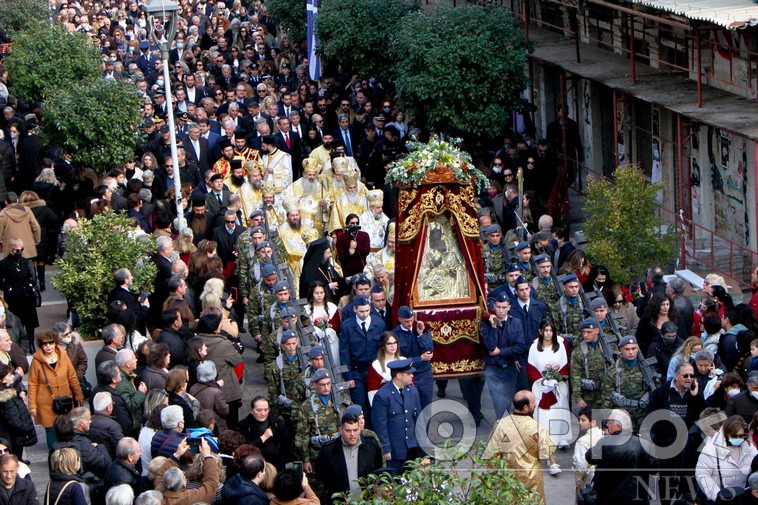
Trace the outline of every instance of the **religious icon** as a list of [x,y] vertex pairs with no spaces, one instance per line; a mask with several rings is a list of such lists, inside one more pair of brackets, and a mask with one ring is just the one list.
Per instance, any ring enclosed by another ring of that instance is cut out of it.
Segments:
[[451,226],[449,216],[442,215],[429,218],[428,231],[418,277],[418,293],[419,301],[423,302],[439,300],[452,300],[471,297],[467,268],[464,263],[462,254]]

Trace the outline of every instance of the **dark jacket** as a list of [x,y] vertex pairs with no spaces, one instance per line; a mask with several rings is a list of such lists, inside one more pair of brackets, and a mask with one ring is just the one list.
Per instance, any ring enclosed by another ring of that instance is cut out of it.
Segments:
[[[649,495],[643,492],[638,494],[638,477],[647,484],[649,476],[658,466],[657,460],[651,454],[655,453],[652,447],[642,448],[648,443],[633,435],[621,445],[613,435],[604,437],[598,441],[595,447],[589,449],[585,456],[588,463],[597,465],[595,472],[594,487],[597,493],[597,503],[619,505],[645,505],[649,503]],[[616,436],[627,436],[622,434]]]
[[183,397],[174,392],[168,392],[168,401],[169,405],[174,405],[179,406],[182,408],[185,426],[185,429],[189,429],[197,427],[194,413],[191,406],[187,402]]
[[187,360],[186,351],[186,344],[179,333],[170,327],[167,327],[162,329],[155,342],[165,344],[169,347],[170,355],[170,363],[168,368],[170,369],[176,365],[186,365]]
[[108,488],[122,484],[127,484],[133,488],[137,495],[137,484],[140,477],[140,474],[135,467],[129,465],[122,460],[115,460],[109,466],[105,474],[104,481],[104,485]]
[[119,440],[125,437],[120,425],[113,417],[100,413],[96,412],[92,414],[89,435],[93,442],[105,445],[112,459],[115,455],[116,449]]
[[728,399],[725,410],[726,416],[741,415],[747,424],[752,423],[753,416],[758,409],[758,400],[752,397],[749,390],[745,390]]
[[12,443],[14,447],[28,447],[37,443],[37,435],[31,415],[23,400],[18,395],[14,388],[8,388],[0,390],[0,437],[4,438]]
[[223,501],[226,505],[268,505],[270,500],[264,491],[255,483],[239,474],[237,474],[225,482],[224,486],[221,490]]
[[655,367],[661,375],[663,379],[666,379],[670,361],[674,353],[683,343],[682,338],[676,338],[673,343],[667,343],[661,335],[655,335],[652,342],[648,348],[646,358],[655,357],[657,361]]
[[[657,388],[652,392],[648,406],[647,413],[650,414],[659,410],[670,411],[671,402],[679,403],[679,392],[671,388],[671,381],[665,381],[661,386]],[[705,406],[705,401],[703,395],[703,391],[699,389],[698,394],[693,396],[689,390],[686,390],[681,400],[687,405],[687,410],[686,415],[683,419],[688,428],[694,425]],[[651,428],[651,440],[659,447],[667,447],[675,441],[677,435],[675,425],[669,422],[657,422]],[[672,412],[668,412],[673,416],[680,417]]]
[[155,433],[151,442],[151,455],[153,458],[157,456],[163,456],[169,458],[175,453],[180,443],[186,437],[182,434],[174,430],[160,430]]
[[106,392],[110,393],[113,403],[113,410],[111,416],[120,426],[123,433],[128,436],[133,432],[133,422],[131,414],[124,399],[117,390],[110,386],[105,386],[98,384],[93,389],[90,399],[90,407],[93,412],[94,410],[93,405],[94,397],[100,392]]
[[[334,493],[339,493],[349,491],[350,487],[341,437],[323,446],[315,462],[316,476],[320,482],[324,483],[330,496]],[[384,465],[381,448],[375,438],[361,435],[361,441],[358,450],[358,477],[365,477]]]
[[227,427],[225,419],[229,412],[229,407],[225,399],[221,387],[215,381],[210,383],[198,383],[193,385],[190,390],[190,394],[196,398],[200,404],[200,408],[213,410],[215,415],[216,425],[222,433]]
[[292,447],[293,441],[284,421],[281,418],[272,416],[268,418],[268,426],[272,428],[273,436],[269,438],[264,442],[261,439],[262,430],[259,427],[251,413],[247,417],[240,421],[238,431],[244,436],[246,441],[260,450],[265,460],[271,463],[280,471],[285,468],[285,464],[295,460]]
[[[54,504],[57,500],[58,505],[88,505],[87,495],[84,490],[86,485],[80,476],[50,472],[50,486],[45,495],[45,503]],[[71,481],[71,485],[65,485]]]
[[54,446],[54,450],[62,448],[74,448],[79,452],[82,462],[82,473],[90,472],[96,476],[102,478],[112,461],[111,457],[106,446],[102,444],[92,445],[92,440],[84,433],[75,431],[75,435],[71,440],[63,442],[57,442]]

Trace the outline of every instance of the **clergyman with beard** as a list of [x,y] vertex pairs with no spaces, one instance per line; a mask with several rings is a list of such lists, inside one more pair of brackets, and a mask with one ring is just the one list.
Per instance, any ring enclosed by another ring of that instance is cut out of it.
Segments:
[[303,260],[303,267],[299,283],[299,292],[301,297],[309,291],[314,282],[319,281],[325,285],[327,301],[337,304],[346,291],[346,284],[344,279],[335,269],[332,262],[332,252],[330,247],[328,238],[324,237],[314,241],[307,245],[308,249]]
[[512,400],[513,408],[512,413],[506,415],[497,422],[482,457],[487,460],[495,457],[505,459],[509,468],[514,469],[513,475],[519,479],[527,488],[532,489],[538,494],[539,504],[545,505],[544,481],[541,461],[550,459],[556,448],[547,429],[539,424],[532,416],[535,410],[536,402],[535,397],[531,391],[523,390],[516,392]]

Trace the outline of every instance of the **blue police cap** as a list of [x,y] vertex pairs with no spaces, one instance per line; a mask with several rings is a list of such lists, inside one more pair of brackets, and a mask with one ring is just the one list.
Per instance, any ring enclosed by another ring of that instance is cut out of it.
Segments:
[[371,303],[369,301],[365,296],[361,295],[359,296],[355,297],[353,306],[356,307],[368,305]]
[[392,370],[398,372],[415,372],[416,370],[412,365],[412,359],[402,359],[391,361],[386,365]]
[[601,327],[597,319],[593,317],[589,317],[585,319],[584,319],[580,326],[579,327],[580,330],[587,329],[593,329]]
[[399,308],[398,313],[398,317],[406,319],[414,317],[413,316],[413,312],[408,306],[404,305]]
[[535,264],[539,264],[551,261],[548,255],[546,254],[541,254],[535,257],[534,258],[534,262]]

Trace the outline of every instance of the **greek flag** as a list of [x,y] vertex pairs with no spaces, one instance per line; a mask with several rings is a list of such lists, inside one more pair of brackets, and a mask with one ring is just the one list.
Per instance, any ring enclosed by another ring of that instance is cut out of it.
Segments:
[[316,52],[318,45],[315,32],[315,23],[318,12],[318,0],[306,0],[307,16],[307,39],[308,47],[309,69],[309,73],[312,80],[320,80],[320,59]]

